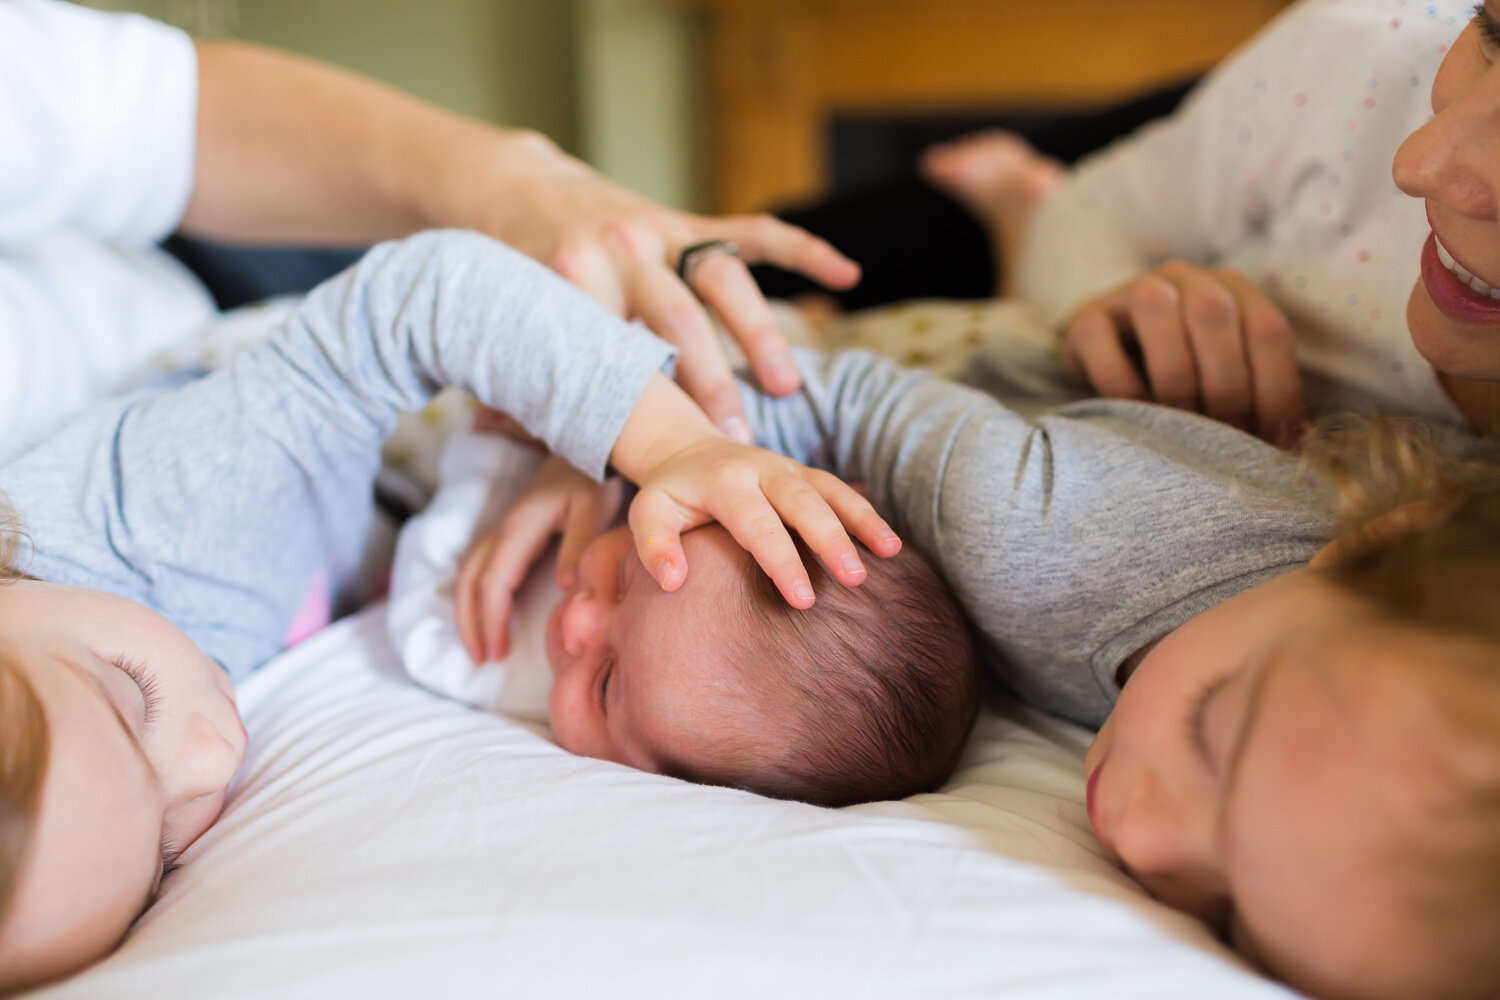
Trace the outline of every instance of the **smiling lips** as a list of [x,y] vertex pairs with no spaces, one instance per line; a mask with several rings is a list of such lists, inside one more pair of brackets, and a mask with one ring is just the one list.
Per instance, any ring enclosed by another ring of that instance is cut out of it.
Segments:
[[1421,273],[1423,283],[1436,308],[1450,318],[1460,322],[1488,324],[1500,324],[1500,289],[1488,284],[1463,267],[1432,233],[1425,244],[1421,256]]

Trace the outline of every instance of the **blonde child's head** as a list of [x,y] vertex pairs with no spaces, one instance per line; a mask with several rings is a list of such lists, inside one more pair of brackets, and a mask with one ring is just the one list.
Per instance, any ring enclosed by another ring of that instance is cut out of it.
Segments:
[[[26,677],[8,660],[5,649],[0,649],[0,907],[11,899],[21,865],[28,851],[38,813],[48,754],[48,729],[40,704]],[[19,538],[16,518],[0,494],[0,586],[19,575],[15,567]],[[5,918],[0,909],[0,922]]]
[[1313,441],[1311,461],[1337,485],[1345,518],[1338,540],[1308,566],[1262,584],[1192,619],[1128,665],[1122,697],[1088,753],[1088,810],[1100,842],[1160,900],[1203,917],[1267,971],[1314,995],[1333,998],[1484,998],[1500,992],[1500,465],[1442,458],[1417,426],[1361,423],[1326,429]]
[[215,821],[246,747],[228,676],[177,627],[149,608],[115,595],[26,579],[16,565],[20,535],[8,507],[0,515],[0,712],[0,993],[47,981],[80,968],[110,951],[153,896],[175,857]]

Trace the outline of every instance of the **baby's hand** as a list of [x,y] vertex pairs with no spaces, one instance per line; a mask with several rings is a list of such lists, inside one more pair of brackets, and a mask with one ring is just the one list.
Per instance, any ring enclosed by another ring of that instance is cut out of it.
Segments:
[[641,491],[630,507],[629,520],[641,560],[665,591],[677,590],[686,577],[687,568],[680,537],[684,531],[717,520],[752,555],[792,606],[806,609],[815,602],[810,582],[787,527],[795,529],[840,583],[856,587],[867,575],[846,527],[878,556],[890,557],[900,550],[900,540],[864,497],[830,473],[808,468],[791,459],[721,438],[706,438],[689,445],[649,468],[640,478]]
[[616,517],[622,497],[622,485],[618,477],[599,485],[555,455],[548,458],[524,494],[510,511],[462,557],[455,584],[455,617],[464,646],[475,663],[504,658],[509,648],[508,628],[516,591],[554,536],[562,534],[557,570],[558,583],[566,590],[573,585],[584,548]]

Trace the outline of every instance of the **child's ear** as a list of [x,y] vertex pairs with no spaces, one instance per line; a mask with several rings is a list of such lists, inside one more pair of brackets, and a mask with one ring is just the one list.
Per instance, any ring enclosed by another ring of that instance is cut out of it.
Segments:
[[1310,567],[1316,569],[1331,567],[1347,559],[1381,551],[1397,543],[1406,537],[1429,529],[1442,521],[1448,512],[1435,500],[1423,500],[1405,504],[1376,517],[1358,528],[1345,533],[1319,550],[1308,563]]

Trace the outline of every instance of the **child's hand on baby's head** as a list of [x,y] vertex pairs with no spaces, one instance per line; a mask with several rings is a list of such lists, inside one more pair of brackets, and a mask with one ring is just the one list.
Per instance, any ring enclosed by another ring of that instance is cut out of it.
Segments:
[[867,574],[848,532],[854,533],[876,556],[890,557],[900,550],[901,542],[864,496],[831,474],[765,450],[717,438],[700,440],[665,458],[640,478],[641,491],[630,507],[629,520],[642,563],[665,590],[676,590],[686,578],[687,566],[681,543],[681,533],[716,520],[757,560],[791,606],[810,608],[816,599],[788,528],[794,528],[840,583],[857,587]]
[[509,650],[508,628],[515,593],[554,536],[562,535],[557,570],[559,586],[572,588],[582,554],[592,540],[616,518],[622,498],[622,483],[617,477],[599,485],[557,456],[550,456],[542,466],[529,487],[504,518],[477,539],[461,559],[455,583],[455,617],[463,644],[475,663],[503,658]]

